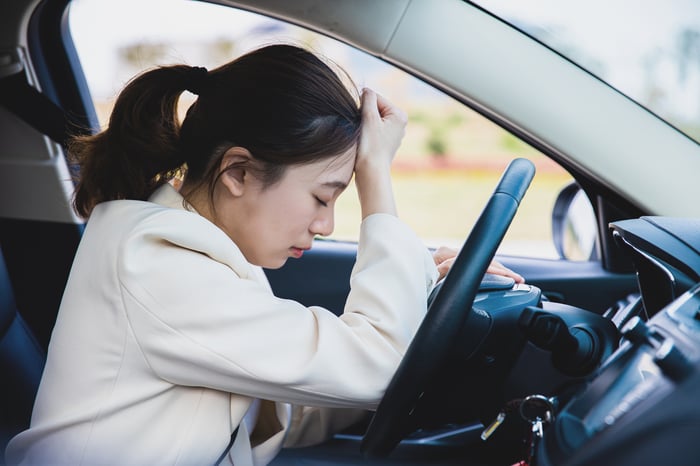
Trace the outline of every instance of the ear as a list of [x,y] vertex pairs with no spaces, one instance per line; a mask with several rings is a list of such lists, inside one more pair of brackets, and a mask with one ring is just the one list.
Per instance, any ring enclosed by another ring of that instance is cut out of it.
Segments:
[[220,180],[224,187],[235,197],[242,196],[247,184],[250,184],[250,176],[248,168],[247,168],[252,160],[252,156],[248,150],[238,146],[234,146],[226,151],[222,157],[219,168],[221,175]]

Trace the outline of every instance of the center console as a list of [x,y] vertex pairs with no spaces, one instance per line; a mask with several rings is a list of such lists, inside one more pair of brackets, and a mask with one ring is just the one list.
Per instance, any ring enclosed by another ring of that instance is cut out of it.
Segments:
[[665,307],[647,322],[636,317],[629,320],[622,328],[624,341],[619,348],[576,394],[561,408],[539,444],[536,457],[538,466],[561,465],[630,465],[651,464],[700,465],[700,285],[696,285]]

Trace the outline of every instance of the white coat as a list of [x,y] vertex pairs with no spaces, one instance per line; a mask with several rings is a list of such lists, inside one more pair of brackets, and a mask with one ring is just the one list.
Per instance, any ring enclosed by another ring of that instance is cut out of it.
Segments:
[[341,317],[326,310],[275,297],[261,269],[248,263],[236,245],[220,229],[191,209],[171,186],[164,185],[147,202],[123,200],[102,203],[94,209],[76,255],[50,343],[48,357],[29,428],[11,440],[6,457],[9,464],[114,465],[212,465],[228,444],[231,432],[240,424],[237,439],[224,463],[240,466],[269,463],[284,444],[297,445],[319,441],[341,426],[352,410],[328,410],[315,408],[375,408],[426,310],[426,298],[438,275],[431,256],[418,238],[395,217],[381,213],[369,216],[362,222],[357,259],[351,278],[351,290]]

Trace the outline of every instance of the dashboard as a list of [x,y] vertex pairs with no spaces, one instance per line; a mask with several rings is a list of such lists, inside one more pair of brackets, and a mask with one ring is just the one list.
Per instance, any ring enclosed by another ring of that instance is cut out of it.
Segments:
[[638,219],[622,221],[611,224],[611,230],[618,246],[629,255],[636,268],[642,300],[647,317],[651,317],[676,298],[689,289],[700,280],[700,218],[641,217]]
[[700,219],[644,217],[612,223],[611,228],[618,245],[627,251],[635,265],[639,284],[641,305],[618,310],[623,316],[611,316],[620,325],[623,341],[615,352],[560,409],[537,448],[537,465],[544,466],[564,464],[568,466],[609,464],[624,465],[657,464],[700,465],[700,402],[700,316]]

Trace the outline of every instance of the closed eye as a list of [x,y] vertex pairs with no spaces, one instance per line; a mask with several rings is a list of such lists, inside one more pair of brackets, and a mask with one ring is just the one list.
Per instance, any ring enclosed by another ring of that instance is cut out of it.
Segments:
[[328,205],[328,203],[324,201],[317,196],[314,196],[318,203],[324,207],[327,207]]

